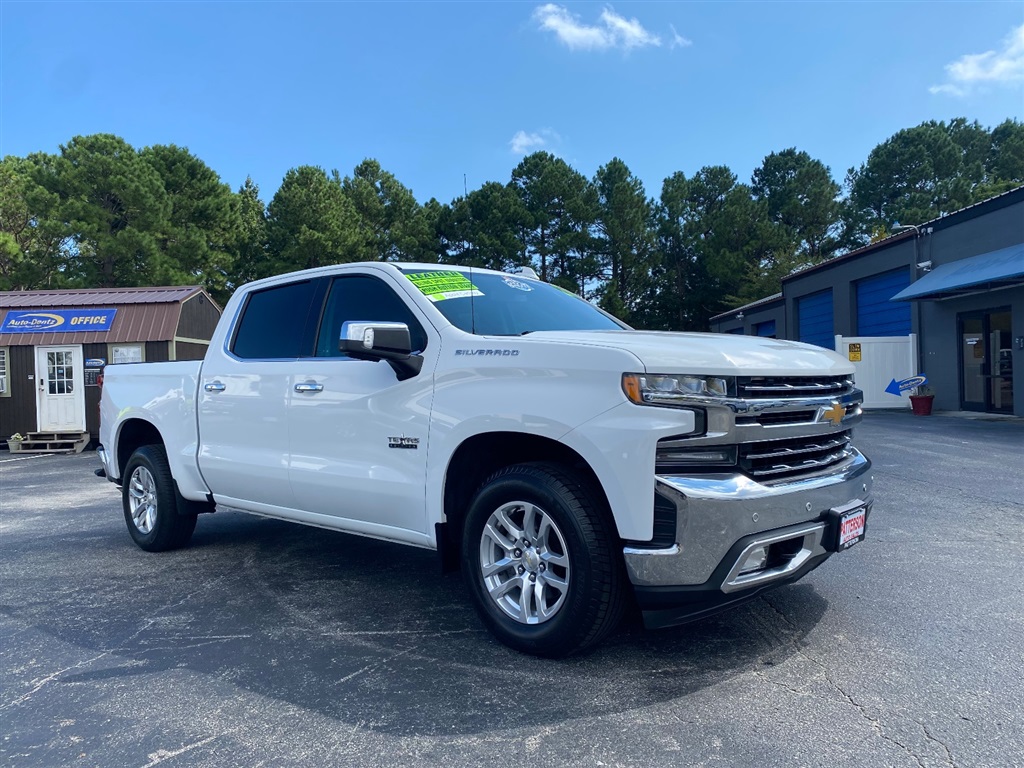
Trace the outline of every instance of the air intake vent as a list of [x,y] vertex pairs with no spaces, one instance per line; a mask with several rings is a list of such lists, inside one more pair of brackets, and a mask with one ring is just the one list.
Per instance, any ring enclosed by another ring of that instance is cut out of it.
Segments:
[[671,548],[676,542],[676,527],[677,509],[675,504],[669,499],[656,491],[654,505],[654,525],[652,541],[646,542],[627,541],[626,545],[634,549],[664,549]]

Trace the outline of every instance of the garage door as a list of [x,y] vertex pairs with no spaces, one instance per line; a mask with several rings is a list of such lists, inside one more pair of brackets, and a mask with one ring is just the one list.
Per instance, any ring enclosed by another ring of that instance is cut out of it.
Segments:
[[771,320],[756,324],[755,329],[757,336],[776,338],[776,320]]
[[857,324],[857,335],[862,336],[907,336],[911,331],[911,302],[891,302],[890,298],[910,285],[910,269],[902,268],[856,282]]
[[809,343],[834,350],[835,341],[834,334],[832,289],[823,291],[800,298],[797,302],[798,326],[799,341]]

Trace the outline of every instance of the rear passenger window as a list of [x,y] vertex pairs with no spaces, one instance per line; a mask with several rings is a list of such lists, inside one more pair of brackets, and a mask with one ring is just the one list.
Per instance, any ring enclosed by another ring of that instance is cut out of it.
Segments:
[[409,327],[412,351],[424,351],[427,343],[426,333],[408,306],[390,287],[380,280],[369,276],[336,277],[332,283],[320,328],[316,349],[316,357],[336,357],[342,355],[338,348],[341,329],[344,322],[356,321],[401,322]]
[[233,354],[242,359],[268,359],[297,358],[300,354],[307,319],[315,290],[315,282],[309,280],[254,292],[249,297],[243,312],[232,347]]

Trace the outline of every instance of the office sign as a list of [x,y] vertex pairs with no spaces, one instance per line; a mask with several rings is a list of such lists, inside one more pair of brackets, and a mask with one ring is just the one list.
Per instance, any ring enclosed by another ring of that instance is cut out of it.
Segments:
[[75,309],[73,310],[13,310],[8,312],[0,329],[0,333],[35,333],[102,332],[109,331],[113,323],[117,309]]

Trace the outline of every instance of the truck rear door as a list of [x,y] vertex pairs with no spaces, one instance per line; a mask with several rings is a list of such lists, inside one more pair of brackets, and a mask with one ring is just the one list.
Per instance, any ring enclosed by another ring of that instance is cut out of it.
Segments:
[[321,299],[325,281],[307,278],[252,292],[239,312],[224,349],[211,349],[204,363],[199,387],[200,469],[218,503],[271,512],[296,507],[290,484],[288,453],[288,408],[294,384],[295,363],[312,337],[308,326],[319,314],[318,295]]

